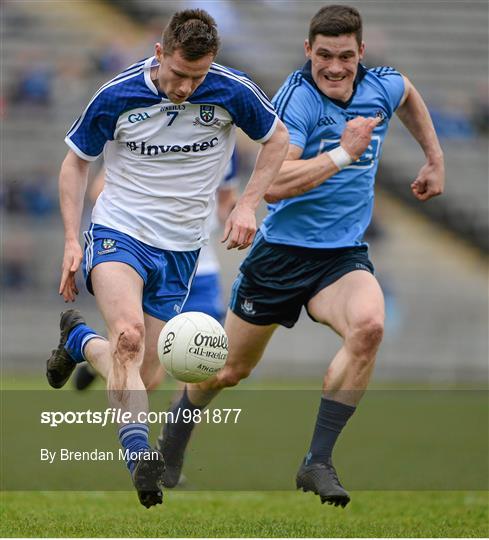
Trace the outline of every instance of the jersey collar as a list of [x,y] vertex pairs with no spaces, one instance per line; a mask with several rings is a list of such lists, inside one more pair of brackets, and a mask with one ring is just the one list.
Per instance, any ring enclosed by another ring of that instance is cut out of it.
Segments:
[[340,108],[347,109],[350,105],[356,93],[357,87],[358,85],[365,76],[368,70],[363,65],[359,63],[357,72],[353,87],[353,91],[351,96],[348,101],[345,102],[331,98],[327,96],[319,89],[314,80],[312,76],[311,65],[311,60],[308,60],[304,65],[302,69],[302,75],[319,93],[323,95]]
[[145,82],[149,89],[155,94],[162,97],[167,97],[164,93],[158,90],[151,78],[151,68],[158,65],[158,61],[155,56],[152,56],[147,59],[144,64],[144,76]]

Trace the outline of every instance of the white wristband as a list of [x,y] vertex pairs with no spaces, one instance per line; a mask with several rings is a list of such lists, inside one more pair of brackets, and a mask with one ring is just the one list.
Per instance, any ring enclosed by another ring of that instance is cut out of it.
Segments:
[[352,157],[348,154],[341,145],[336,148],[328,152],[330,158],[338,169],[341,170],[348,166],[354,161]]

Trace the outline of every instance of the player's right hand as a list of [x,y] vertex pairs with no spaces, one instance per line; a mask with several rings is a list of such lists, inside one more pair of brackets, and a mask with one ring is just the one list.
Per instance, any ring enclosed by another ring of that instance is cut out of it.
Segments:
[[340,143],[344,150],[356,161],[367,149],[371,140],[373,129],[383,120],[380,118],[367,118],[359,116],[349,121],[348,121],[342,135]]
[[59,294],[63,296],[65,302],[74,302],[79,291],[76,285],[75,274],[81,263],[83,256],[82,249],[78,241],[74,240],[75,241],[66,241],[65,246],[63,259],[61,280],[59,290]]
[[222,243],[228,242],[227,247],[228,250],[236,248],[239,250],[245,249],[252,244],[256,231],[256,219],[254,210],[250,207],[242,203],[238,202],[230,214],[225,223],[223,236],[221,240]]

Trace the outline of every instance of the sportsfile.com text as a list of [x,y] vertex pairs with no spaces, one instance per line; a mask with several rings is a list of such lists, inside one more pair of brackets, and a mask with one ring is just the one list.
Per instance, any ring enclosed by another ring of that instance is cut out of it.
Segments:
[[165,423],[176,423],[180,421],[187,423],[228,424],[236,424],[242,412],[241,408],[221,408],[207,409],[203,411],[179,408],[174,411],[141,411],[136,417],[130,412],[115,408],[108,408],[103,411],[94,411],[90,409],[83,411],[42,411],[40,415],[40,423],[53,427],[57,427],[63,424],[96,424],[104,427],[109,424],[140,423],[158,424]]

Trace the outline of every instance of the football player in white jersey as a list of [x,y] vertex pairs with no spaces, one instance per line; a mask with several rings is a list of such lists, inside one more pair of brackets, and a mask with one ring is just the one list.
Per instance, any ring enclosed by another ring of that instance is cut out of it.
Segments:
[[[288,133],[265,94],[244,73],[213,63],[220,45],[215,20],[202,9],[176,12],[163,32],[162,43],[155,44],[155,54],[127,69],[99,89],[64,139],[70,149],[62,165],[60,175],[60,202],[65,232],[65,243],[59,292],[67,303],[74,301],[78,291],[74,276],[82,263],[88,290],[94,294],[107,328],[108,341],[88,327],[78,310],[68,310],[61,315],[59,344],[47,362],[47,377],[51,387],[60,388],[65,384],[77,364],[86,360],[106,379],[110,406],[122,411],[124,421],[119,424],[119,438],[141,505],[148,507],[162,503],[163,456],[149,445],[146,418],[148,403],[146,389],[158,368],[157,339],[165,322],[182,310],[196,269],[199,250],[209,240],[205,224],[213,208],[216,191],[234,147],[236,126],[262,145],[255,166],[245,190],[225,223],[224,236],[228,249],[243,249],[251,245],[256,231],[255,210],[279,170],[287,151]],[[85,235],[85,252],[79,244],[80,225],[89,164],[103,152],[106,169],[105,187],[92,212],[92,223]]]
[[[212,243],[210,242],[200,250],[197,270],[191,286],[189,295],[181,312],[199,311],[206,313],[220,322],[224,323],[225,308],[222,293],[219,261]],[[229,163],[228,169],[218,189],[215,211],[209,216],[211,235],[216,234],[220,227],[225,221],[236,204],[237,198],[236,175],[236,150]],[[89,363],[85,362],[78,367],[73,376],[74,387],[78,390],[83,390],[89,387],[96,379],[97,373]],[[90,187],[89,194],[90,198],[94,203],[104,189],[105,168],[102,168]],[[147,390],[156,389],[164,378],[164,370],[162,366],[147,384]]]

